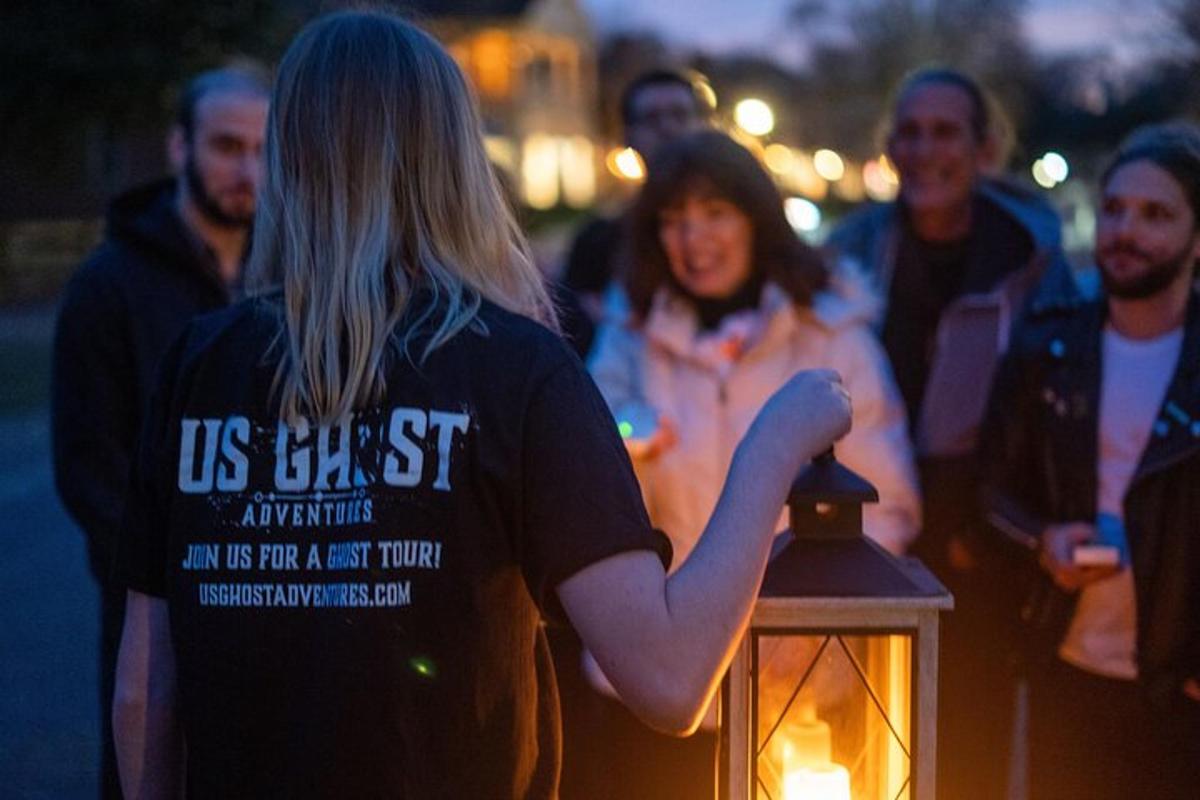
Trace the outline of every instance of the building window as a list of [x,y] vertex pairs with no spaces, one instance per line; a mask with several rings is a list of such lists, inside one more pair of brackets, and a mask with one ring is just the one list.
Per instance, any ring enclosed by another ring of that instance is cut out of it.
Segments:
[[521,170],[524,199],[530,207],[547,210],[561,202],[576,208],[590,206],[595,196],[594,146],[585,136],[557,137],[544,134],[533,134],[526,139],[523,146]]
[[511,43],[509,35],[500,30],[490,30],[481,33],[476,37],[472,45],[472,70],[480,94],[487,100],[498,101],[508,100],[512,92],[511,70]]

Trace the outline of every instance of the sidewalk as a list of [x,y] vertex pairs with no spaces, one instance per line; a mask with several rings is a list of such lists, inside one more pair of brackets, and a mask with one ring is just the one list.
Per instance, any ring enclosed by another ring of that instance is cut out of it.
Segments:
[[0,312],[0,480],[0,670],[0,785],[5,797],[57,800],[93,800],[97,795],[97,769],[100,716],[97,697],[98,597],[88,570],[82,536],[59,504],[53,485],[46,392],[53,307]]

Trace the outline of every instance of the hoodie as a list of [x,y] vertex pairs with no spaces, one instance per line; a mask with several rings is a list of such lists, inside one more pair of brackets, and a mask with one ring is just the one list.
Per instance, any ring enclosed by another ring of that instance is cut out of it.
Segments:
[[218,273],[214,256],[187,229],[175,210],[175,180],[167,179],[131,191],[117,198],[110,206],[105,239],[79,268],[65,288],[58,316],[53,356],[52,420],[55,479],[62,502],[87,536],[92,573],[105,585],[111,568],[132,455],[162,355],[192,317],[227,305],[231,298]]
[[[913,410],[913,439],[919,456],[930,458],[960,458],[974,451],[995,369],[1008,344],[1015,323],[1029,304],[1069,298],[1076,303],[1096,293],[1098,282],[1093,271],[1075,274],[1061,251],[1061,223],[1054,209],[1037,195],[1013,183],[990,179],[981,181],[976,192],[991,208],[1008,217],[1029,235],[1034,250],[1027,263],[1016,263],[986,291],[963,294],[950,304],[942,314],[936,333],[936,350],[923,393],[922,408]],[[829,245],[836,253],[859,264],[880,297],[889,297],[903,225],[899,206],[895,202],[869,205],[847,218],[830,236]]]

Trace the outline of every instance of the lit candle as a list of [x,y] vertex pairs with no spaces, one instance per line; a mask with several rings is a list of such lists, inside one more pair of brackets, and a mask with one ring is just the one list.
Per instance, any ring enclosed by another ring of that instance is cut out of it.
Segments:
[[803,767],[784,775],[784,800],[851,800],[849,772],[846,768],[837,764],[832,763],[821,766]]
[[785,773],[790,772],[799,767],[827,765],[832,761],[832,738],[830,725],[817,717],[815,704],[808,702],[802,702],[798,720],[785,724],[782,741],[783,768]]

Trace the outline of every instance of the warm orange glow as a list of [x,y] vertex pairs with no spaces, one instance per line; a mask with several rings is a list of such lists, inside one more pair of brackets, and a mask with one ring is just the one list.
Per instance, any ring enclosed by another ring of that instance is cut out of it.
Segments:
[[510,36],[501,30],[487,30],[476,36],[471,46],[472,58],[472,73],[476,81],[479,92],[487,99],[498,100],[507,99],[511,92],[511,59],[512,45]]
[[613,175],[624,180],[632,182],[642,182],[645,178],[645,168],[641,156],[632,148],[615,148],[608,153],[605,159],[606,166]]
[[[893,724],[908,740],[906,744],[911,743],[910,727],[911,723],[912,659],[912,641],[908,637],[892,636],[886,639],[887,654],[886,683],[886,707]],[[888,797],[906,800],[910,797],[909,765],[908,758],[897,740],[889,738],[883,777],[884,783],[883,794]]]
[[774,173],[778,175],[787,175],[792,169],[796,161],[796,157],[790,148],[783,144],[776,143],[766,146],[764,153],[764,161],[767,167]]
[[849,771],[843,766],[831,763],[826,765],[800,768],[793,772],[787,773],[784,778],[784,800],[851,800]]
[[536,209],[549,209],[559,202],[559,168],[558,143],[556,138],[541,134],[533,134],[525,140],[522,152],[522,164],[523,194],[528,205]]
[[819,175],[828,181],[832,182],[840,180],[845,175],[845,164],[840,155],[831,149],[820,149],[814,153],[813,158],[814,167]]
[[563,197],[567,205],[576,208],[582,208],[591,205],[595,197],[594,149],[590,140],[582,136],[559,139],[559,154],[562,182]]
[[770,133],[775,128],[775,115],[768,104],[757,98],[747,98],[738,102],[734,108],[734,119],[737,126],[746,132],[754,136],[763,136]]
[[835,194],[842,199],[854,203],[861,202],[865,197],[865,188],[862,170],[856,164],[848,163],[844,165],[844,169],[841,179],[832,184]]
[[886,164],[885,156],[879,159],[869,161],[864,164],[862,173],[864,188],[868,197],[878,202],[885,202],[893,200],[898,192],[898,182]]
[[701,97],[710,110],[716,110],[718,103],[718,99],[715,91],[707,79],[701,76],[697,78],[693,83],[695,90]]
[[884,179],[889,183],[898,187],[900,181],[898,172],[886,154],[881,154],[878,160],[878,162],[883,172]]
[[516,149],[512,140],[508,137],[496,135],[484,135],[484,143],[486,152],[490,160],[495,164],[510,172],[515,172],[517,163]]
[[828,182],[817,173],[814,166],[812,157],[803,151],[793,150],[794,159],[789,172],[784,180],[784,185],[789,189],[815,202],[819,202],[825,199],[828,193]]
[[819,635],[783,635],[758,638],[758,673],[755,690],[758,715],[756,776],[760,786],[756,798],[867,800],[911,800],[913,643],[910,635],[846,635],[832,639]]

